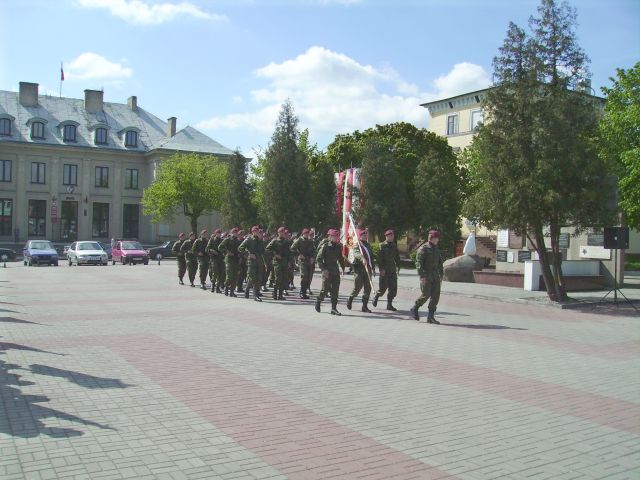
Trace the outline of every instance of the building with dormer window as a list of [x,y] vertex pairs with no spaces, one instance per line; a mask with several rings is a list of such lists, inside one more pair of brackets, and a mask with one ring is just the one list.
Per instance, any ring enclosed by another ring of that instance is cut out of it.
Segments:
[[[176,117],[164,121],[139,106],[135,96],[130,97],[126,104],[103,102],[103,91],[85,90],[85,99],[62,98],[39,94],[37,83],[20,82],[19,92],[0,91],[0,243],[20,243],[33,238],[43,238],[62,243],[80,240],[108,241],[112,238],[136,238],[144,243],[151,244],[174,238],[178,232],[190,229],[187,217],[177,216],[174,224],[152,224],[149,218],[143,215],[141,203],[143,190],[152,182],[159,162],[177,152],[196,152],[231,159],[232,151],[190,126],[176,131]],[[220,226],[222,220],[219,213],[200,218],[201,226],[211,229]]]

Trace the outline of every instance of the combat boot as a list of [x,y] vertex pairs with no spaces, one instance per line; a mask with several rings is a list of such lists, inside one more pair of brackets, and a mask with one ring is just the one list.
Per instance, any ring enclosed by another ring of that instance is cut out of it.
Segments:
[[322,301],[320,297],[319,296],[316,298],[315,305],[315,309],[318,313],[321,312],[321,301]]
[[337,309],[337,302],[332,302],[331,315],[341,316],[341,314]]
[[184,285],[184,281],[181,279],[179,279],[179,283],[180,285]]
[[420,319],[419,315],[418,310],[415,305],[410,309],[410,312],[414,320],[419,321]]
[[229,296],[229,288],[225,286],[224,289],[224,294],[225,296]]
[[250,291],[249,287],[247,287],[244,292],[244,296],[247,300],[248,299],[250,295]]
[[276,300],[278,299],[278,295],[277,288],[273,288],[272,293],[272,297],[275,301]]
[[278,297],[277,299],[282,301],[287,299],[283,296],[283,292],[284,291],[280,290],[278,292]]
[[427,323],[434,324],[439,324],[441,323],[434,318],[435,310],[429,310],[427,319]]
[[392,300],[388,300],[386,309],[390,311],[397,311],[397,310],[392,304]]
[[368,302],[369,298],[367,297],[363,297],[362,302],[362,306],[361,311],[367,313],[372,313],[370,309],[368,307]]
[[309,297],[306,293],[306,288],[301,288],[300,294],[300,298],[305,299],[309,299]]
[[233,287],[232,286],[229,290],[229,296],[232,297],[237,297],[236,293],[235,292]]
[[376,293],[372,302],[372,305],[375,307],[377,307],[378,300],[379,298],[379,294]]
[[350,309],[351,311],[354,298],[353,296],[349,296],[347,302],[347,307],[349,311]]

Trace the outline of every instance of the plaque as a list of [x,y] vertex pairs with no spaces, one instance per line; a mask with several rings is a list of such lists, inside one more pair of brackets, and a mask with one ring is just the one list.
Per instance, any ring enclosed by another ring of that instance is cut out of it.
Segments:
[[594,234],[596,233],[591,233],[587,235],[587,246],[604,246],[604,234],[602,233]]
[[496,253],[496,262],[507,262],[507,251],[505,250],[497,250]]
[[528,250],[524,250],[522,251],[518,251],[518,261],[519,263],[523,263],[528,260],[532,260],[532,252]]
[[509,231],[507,230],[499,230],[497,236],[497,246],[500,247],[508,247],[509,245]]
[[568,249],[570,245],[570,234],[568,233],[561,233],[559,236],[559,248],[562,249]]

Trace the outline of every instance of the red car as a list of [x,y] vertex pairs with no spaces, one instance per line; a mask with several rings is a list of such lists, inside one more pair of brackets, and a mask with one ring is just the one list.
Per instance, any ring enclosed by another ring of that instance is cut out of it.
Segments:
[[116,261],[120,261],[123,265],[128,264],[144,263],[146,266],[149,262],[149,254],[138,241],[128,240],[124,240],[118,241],[112,250],[112,264],[115,265]]

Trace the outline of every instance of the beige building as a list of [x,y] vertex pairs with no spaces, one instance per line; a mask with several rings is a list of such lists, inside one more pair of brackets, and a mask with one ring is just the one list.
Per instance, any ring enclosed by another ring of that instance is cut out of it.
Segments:
[[[61,243],[91,239],[108,242],[112,238],[136,238],[148,245],[174,237],[178,231],[190,229],[188,219],[180,214],[172,225],[152,224],[142,211],[141,201],[143,190],[152,182],[159,162],[176,152],[195,152],[229,158],[234,153],[192,127],[176,130],[176,117],[163,121],[139,106],[134,95],[124,104],[103,102],[103,91],[85,90],[85,99],[61,98],[38,94],[38,84],[21,82],[19,92],[0,91],[0,243],[15,244],[34,238],[44,238]],[[221,219],[217,213],[201,219],[202,227],[212,228],[220,225]]]

